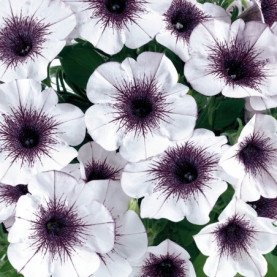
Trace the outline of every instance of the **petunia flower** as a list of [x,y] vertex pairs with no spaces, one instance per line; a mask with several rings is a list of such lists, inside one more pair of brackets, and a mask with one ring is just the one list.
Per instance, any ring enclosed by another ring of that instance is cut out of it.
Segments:
[[109,252],[112,248],[114,244],[114,222],[110,213],[102,204],[89,198],[90,190],[82,183],[78,183],[76,179],[66,173],[55,171],[48,171],[36,175],[29,183],[29,188],[30,194],[21,197],[18,202],[16,210],[16,220],[9,233],[8,238],[10,244],[7,252],[9,261],[15,267],[17,271],[27,277],[44,276],[49,276],[58,277],[69,276],[84,277],[92,274],[100,267],[100,260],[96,252],[103,254]]
[[78,36],[91,42],[96,47],[111,55],[112,55],[118,52],[123,48],[124,44],[128,47],[133,49],[138,48],[145,44],[154,38],[162,26],[162,15],[171,3],[167,0],[109,0],[77,0],[73,1],[69,0],[64,0],[64,2],[68,3],[76,13],[77,19],[77,27],[71,36]]
[[277,182],[277,171],[276,167],[277,153],[277,122],[272,116],[260,114],[256,114],[252,118],[244,127],[238,139],[238,142],[229,149],[222,157],[219,164],[233,180],[228,180],[228,175],[226,180],[228,181],[234,186],[236,195],[246,201],[256,201],[262,196],[266,198],[273,198],[277,197],[277,192],[276,188]]
[[174,242],[168,239],[166,239],[157,246],[148,247],[147,251],[143,258],[133,263],[133,271],[130,277],[159,277],[178,276],[196,277],[195,271],[192,264],[190,260],[190,256],[186,250]]
[[107,151],[95,142],[88,142],[79,149],[77,158],[80,163],[80,175],[83,180],[87,182],[94,180],[115,180],[119,181],[120,179],[122,170],[127,162],[121,156],[118,152],[114,151]]
[[[250,104],[253,109],[257,111],[268,110],[272,108],[276,108],[277,106],[277,95],[264,95],[266,96],[262,98],[260,97],[250,97]],[[272,31],[277,38],[277,24],[273,24],[271,28]],[[276,3],[277,5],[277,2]]]
[[189,42],[190,36],[195,27],[200,23],[214,18],[230,23],[230,15],[221,7],[215,4],[207,3],[201,4],[194,0],[173,0],[169,8],[163,15],[163,19],[164,23],[163,27],[157,35],[156,38],[157,41],[168,48],[180,57],[185,62],[189,59],[190,51],[189,46]]
[[266,24],[254,21],[246,23],[242,20],[238,19],[231,25],[221,21],[213,20],[200,23],[193,31],[190,38],[190,46],[193,50],[191,58],[185,65],[184,72],[187,80],[195,90],[205,95],[211,96],[220,93],[228,97],[238,98],[255,97],[261,98],[276,95],[277,89],[277,84],[276,80],[277,74],[276,64],[277,60],[277,48],[272,46],[277,44],[277,38]]
[[79,108],[70,104],[58,104],[58,98],[55,92],[50,88],[41,91],[41,84],[33,80],[20,80],[0,85],[0,96],[1,100],[0,107],[0,160],[1,164],[0,171],[0,182],[12,185],[23,184],[27,184],[31,177],[39,172],[56,169],[61,169],[77,156],[77,151],[68,145],[78,145],[83,141],[85,134],[84,114]]
[[[253,4],[252,7],[253,7],[251,10],[251,7],[247,9],[243,12],[248,14],[249,12],[255,15],[259,15],[261,21],[265,23],[271,27],[276,27],[277,19],[277,1],[275,0],[251,0]],[[242,17],[243,19],[245,18],[243,17]]]
[[223,276],[230,277],[234,276],[238,273],[244,276],[265,276],[267,269],[267,263],[263,255],[273,250],[277,243],[277,233],[276,229],[269,220],[261,217],[257,217],[257,214],[251,207],[241,200],[235,197],[219,216],[219,222],[211,224],[203,228],[194,238],[197,246],[204,255],[209,256],[204,266],[204,273],[210,277],[219,277]]
[[96,200],[104,205],[110,212],[115,223],[115,242],[112,250],[105,254],[98,253],[101,261],[99,269],[92,277],[128,277],[132,270],[131,262],[140,258],[145,254],[147,247],[147,234],[144,226],[139,217],[135,212],[128,210],[128,205],[130,198],[122,190],[120,182],[112,180],[94,180],[87,183],[86,186],[92,191],[86,196],[90,199]]
[[190,136],[194,128],[197,114],[197,110],[196,103],[192,96],[186,94],[189,88],[181,84],[177,83],[178,75],[176,70],[172,63],[165,55],[160,53],[145,52],[138,56],[137,61],[127,57],[122,63],[112,62],[106,63],[98,67],[89,79],[87,89],[87,93],[89,100],[95,104],[87,110],[85,116],[85,120],[88,131],[95,142],[99,144],[108,151],[114,151],[119,148],[120,154],[127,160],[132,161],[136,161],[147,158],[161,152],[168,147],[170,140],[179,140]]
[[15,186],[8,185],[4,184],[0,184],[0,223],[4,223],[6,228],[9,229],[12,225],[14,222],[15,211],[17,203],[21,196],[25,195],[29,193],[27,185],[20,184]]
[[40,81],[47,77],[47,66],[49,62],[53,60],[65,45],[67,35],[72,31],[76,24],[76,18],[71,8],[60,0],[23,0],[19,2],[16,0],[1,0],[0,23],[0,80],[5,82],[17,79],[22,79],[26,78],[33,79]]
[[227,188],[227,184],[221,178],[221,170],[218,165],[219,160],[226,147],[227,140],[225,136],[216,137],[213,132],[203,129],[196,129],[192,137],[184,141],[180,141],[176,144],[174,144],[164,152],[150,159],[136,163],[130,163],[126,165],[123,171],[121,181],[124,192],[132,197],[137,198],[145,196],[141,203],[141,216],[154,219],[166,218],[175,222],[183,220],[185,216],[192,224],[206,224],[210,220],[209,214],[218,198]]
[[277,198],[265,198],[261,196],[259,200],[254,201],[250,202],[247,202],[257,213],[259,217],[265,217],[271,219],[273,223],[277,224]]

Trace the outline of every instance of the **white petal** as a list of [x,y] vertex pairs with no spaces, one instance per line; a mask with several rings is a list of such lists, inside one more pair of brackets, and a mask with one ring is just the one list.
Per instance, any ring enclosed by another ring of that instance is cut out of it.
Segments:
[[206,275],[212,277],[222,277],[220,276],[232,277],[236,274],[235,265],[234,267],[234,262],[231,257],[228,257],[212,256],[207,259],[203,269]]
[[215,95],[221,92],[225,84],[224,78],[220,78],[211,74],[209,71],[210,62],[204,56],[194,55],[190,60],[186,62],[184,69],[184,73],[187,80],[195,90],[207,96]]
[[197,115],[197,106],[195,101],[193,97],[189,95],[185,95],[179,96],[175,94],[170,96],[166,101],[170,103],[169,107],[170,111],[168,114],[169,116],[168,120],[166,117],[165,121],[161,121],[160,126],[164,127],[168,133],[169,140],[179,140],[184,139],[188,137],[192,134],[195,124]]
[[217,43],[228,41],[229,36],[230,24],[217,20],[210,20],[199,24],[193,31],[191,34],[190,39],[190,46],[193,52],[201,53],[205,56],[209,55],[208,51],[208,47],[210,46],[214,46],[216,41]]
[[71,104],[64,103],[62,104],[58,104],[56,107],[54,112],[56,120],[62,123],[58,125],[58,129],[61,134],[61,138],[65,140],[68,144],[75,146],[79,144],[84,140],[85,136],[86,128],[84,120],[84,114],[81,110],[81,109]]
[[270,252],[276,247],[277,243],[277,232],[276,227],[272,226],[272,221],[267,218],[259,218],[261,217],[257,218],[257,224],[258,226],[256,227],[258,231],[255,234],[255,241],[254,239],[255,246],[254,248],[258,250],[260,254],[266,254]]
[[86,111],[85,116],[85,122],[89,133],[93,139],[95,141],[108,151],[113,151],[119,148],[121,144],[122,139],[124,132],[123,128],[119,129],[119,125],[111,121],[114,120],[113,113],[116,111],[108,105],[102,105],[98,104],[91,107]]
[[141,78],[145,76],[149,78],[154,78],[158,82],[158,86],[162,88],[165,94],[170,89],[177,83],[178,79],[178,74],[173,64],[170,59],[166,57],[165,53],[144,52],[137,57],[137,63],[130,64],[132,68],[133,74],[135,78]]
[[107,254],[103,255],[101,255],[101,263],[99,268],[95,274],[93,274],[93,277],[128,277],[133,269],[126,259],[123,258],[115,252],[113,251],[112,251]]
[[111,27],[107,26],[105,27],[107,28],[103,29],[103,30],[99,40],[98,41],[95,45],[95,47],[100,49],[110,55],[113,55],[119,52],[123,47],[125,41],[125,37],[122,31],[121,30],[117,30]]
[[255,249],[251,249],[250,252],[240,256],[240,257],[236,262],[236,269],[240,274],[244,276],[255,277],[260,277],[265,276],[265,275],[267,271],[267,263],[264,257]]
[[156,219],[165,218],[170,220],[174,222],[177,222],[183,220],[184,216],[186,213],[186,207],[183,200],[182,199],[178,200],[176,196],[171,196],[167,198],[167,195],[163,194],[160,192],[155,192],[150,195],[145,196],[141,203],[141,217],[144,218],[152,218]]
[[[86,185],[91,191],[91,193],[83,194],[83,196],[87,196],[88,199],[93,199],[103,204],[111,213],[114,218],[118,217],[128,210],[128,205],[130,198],[122,190],[120,183],[116,181],[108,180],[97,180],[86,183]],[[83,197],[81,201],[85,201]]]
[[61,262],[59,259],[53,261],[53,277],[65,277],[63,276],[72,277],[86,277],[91,275],[92,274],[99,268],[100,264],[100,260],[97,254],[93,252],[89,251],[87,251],[84,247],[78,249],[76,246],[75,252],[73,252],[71,256],[64,261]]
[[227,188],[227,184],[219,179],[206,184],[207,186],[208,187],[203,187],[203,194],[199,192],[196,198],[192,197],[187,201],[185,203],[186,207],[186,214],[185,214],[189,222],[193,223],[194,224],[202,225],[207,224],[210,220],[209,215],[219,197]]
[[141,19],[140,17],[134,24],[131,20],[131,24],[128,24],[125,29],[124,32],[126,39],[125,45],[129,48],[135,49],[140,47],[148,42],[153,39],[154,39],[154,36],[158,33],[162,26],[162,19],[160,15],[160,14],[144,9],[145,13],[141,15]]
[[197,246],[202,253],[207,256],[215,255],[216,254],[218,250],[216,240],[215,242],[215,237],[213,233],[217,228],[218,227],[218,223],[212,223],[214,224],[210,224],[203,228],[198,234],[193,236]]
[[33,178],[31,180],[28,185],[28,188],[31,194],[46,199],[54,199],[54,197],[57,199],[63,198],[72,192],[77,184],[77,180],[73,177],[63,172],[55,171],[49,171],[37,175]]
[[151,177],[147,172],[150,168],[151,160],[146,160],[148,161],[144,161],[136,163],[130,163],[126,165],[123,171],[121,181],[122,188],[125,193],[130,196],[134,198],[139,198],[146,195],[147,193],[151,193],[152,189],[152,188],[155,184],[152,180],[151,182]]
[[28,194],[21,197],[20,198],[17,203],[16,212],[16,217],[15,222],[10,230],[8,235],[8,239],[10,243],[15,243],[24,241],[28,241],[28,237],[32,234],[31,227],[32,229],[32,225],[31,221],[36,219],[35,213],[37,210],[39,206],[40,202],[37,198],[32,197]]
[[125,258],[129,260],[136,260],[140,258],[145,254],[147,247],[148,241],[147,237],[147,233],[144,226],[139,217],[134,211],[129,210],[124,214],[120,218],[116,223],[118,227],[116,231],[118,236],[115,244],[114,249],[120,256]]
[[87,86],[87,95],[89,99],[92,103],[112,103],[116,102],[115,96],[117,91],[117,87],[121,87],[124,81],[128,83],[132,81],[132,72],[129,64],[135,61],[131,58],[126,58],[121,64],[117,62],[108,62],[101,65],[96,69],[89,79]]
[[[83,217],[86,222],[89,226],[87,231],[91,236],[86,242],[86,246],[92,250],[98,253],[107,253],[113,248],[114,244],[114,222],[111,215],[105,207],[100,203],[96,201],[92,201],[89,203],[84,203],[84,205],[78,207],[79,216]],[[88,190],[84,190],[83,193],[84,193]]]
[[9,245],[7,252],[8,258],[13,267],[16,268],[17,271],[25,276],[31,277],[35,277],[39,276],[43,277],[47,277],[51,275],[50,264],[50,258],[48,253],[44,253],[39,250],[31,249],[33,248],[30,244],[24,243],[13,243]]
[[184,62],[188,61],[189,57],[189,49],[188,44],[186,40],[181,38],[177,40],[177,37],[173,36],[170,31],[164,29],[157,34],[156,39],[158,42],[168,48],[173,52],[180,57],[180,59],[184,61]]
[[159,134],[157,134],[153,131],[152,133],[148,132],[144,138],[142,134],[137,135],[135,131],[130,131],[123,139],[122,144],[119,150],[120,153],[127,161],[134,162],[147,159],[160,153],[164,151],[170,144],[169,140],[165,137]]

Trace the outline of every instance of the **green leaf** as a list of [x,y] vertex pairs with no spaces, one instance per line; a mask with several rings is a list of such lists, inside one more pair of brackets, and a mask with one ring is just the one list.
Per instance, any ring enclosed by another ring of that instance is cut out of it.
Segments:
[[205,273],[203,272],[203,268],[206,261],[207,257],[200,253],[194,261],[193,264],[196,274],[197,277],[206,277]]
[[138,201],[134,198],[130,200],[128,204],[128,210],[132,210],[134,211],[139,215],[140,215],[140,211],[138,203]]
[[64,47],[58,56],[63,67],[65,73],[69,79],[81,88],[85,89],[89,78],[95,69],[104,62],[104,60],[93,47],[93,46],[88,43],[79,43],[74,45]]
[[232,16],[231,14],[231,21],[233,22],[237,19],[239,12],[239,8],[236,6],[234,6],[232,11],[231,12]]
[[202,111],[207,105],[208,103],[209,97],[206,96],[201,94],[196,91],[192,89],[187,93],[190,95],[194,98],[197,104],[198,112]]
[[164,232],[165,227],[166,227],[169,222],[168,220],[164,219],[157,220],[144,218],[146,219],[142,219],[142,221],[147,231],[148,239],[148,245],[150,246],[159,244],[161,242],[156,243],[156,241],[154,244],[155,238],[156,240],[157,235],[166,233],[166,231]]
[[265,256],[265,257],[268,263],[268,271],[266,275],[264,276],[267,277],[276,277],[277,275],[277,257],[273,255],[270,253],[266,255]]
[[244,99],[224,98],[224,100],[223,98],[215,111],[214,120],[214,129],[221,129],[225,127],[226,127],[232,123],[238,118],[244,107],[245,101]]
[[241,132],[243,128],[244,127],[241,119],[239,118],[237,118],[238,125],[239,125],[237,129],[234,129],[228,130],[221,134],[222,135],[223,135],[227,136],[230,144],[233,145],[237,142],[238,137],[239,137]]

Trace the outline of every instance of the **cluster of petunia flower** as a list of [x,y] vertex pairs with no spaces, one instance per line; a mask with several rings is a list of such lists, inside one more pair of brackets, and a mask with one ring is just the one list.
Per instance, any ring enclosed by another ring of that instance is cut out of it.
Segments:
[[[249,9],[241,9],[240,18],[231,23],[230,13],[217,5],[209,3],[201,4],[193,0],[23,0],[1,0],[0,16],[0,219],[8,231],[8,260],[17,271],[27,277],[47,276],[108,277],[171,277],[196,276],[189,254],[185,249],[168,239],[155,246],[148,247],[147,233],[140,218],[160,219],[164,218],[177,223],[185,218],[192,224],[206,225],[194,238],[198,249],[208,257],[203,269],[207,276],[221,277],[235,276],[237,272],[245,276],[264,276],[267,271],[267,263],[263,255],[272,251],[277,245],[277,162],[277,123],[275,118],[260,112],[277,106],[277,2],[264,0],[249,2]],[[154,39],[175,53],[184,63],[184,73],[188,86],[179,82],[179,75],[172,62],[164,53],[142,52],[136,60],[128,57],[122,62],[107,62],[97,67],[88,80],[86,94],[92,104],[84,113],[80,108],[69,103],[59,103],[55,90],[50,87],[42,90],[41,81],[47,77],[47,65],[56,57],[66,44],[74,43],[75,38],[87,40],[96,48],[110,55],[116,54],[125,46],[136,49]],[[197,117],[197,103],[188,92],[190,88],[206,96],[222,95],[234,98],[245,98],[250,109],[255,113],[243,129],[235,144],[230,146],[226,137],[203,128],[195,129]],[[227,190],[227,181],[235,190],[234,197],[218,218],[218,222],[209,224],[209,215],[221,194]],[[128,208],[131,198],[140,199],[140,216]],[[86,131],[92,139],[75,150],[85,139]]]

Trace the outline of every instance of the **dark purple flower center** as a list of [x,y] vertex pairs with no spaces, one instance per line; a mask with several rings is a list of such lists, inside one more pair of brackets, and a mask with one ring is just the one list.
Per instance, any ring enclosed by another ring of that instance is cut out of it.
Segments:
[[226,84],[245,86],[255,89],[258,89],[258,86],[262,83],[266,76],[264,67],[267,62],[266,60],[260,60],[259,58],[260,52],[257,52],[254,47],[250,47],[247,43],[240,43],[236,41],[230,44],[218,42],[215,46],[210,48],[209,58],[210,64],[208,69],[209,73],[213,74],[217,77],[225,80]]
[[5,185],[1,185],[0,188],[0,202],[4,202],[8,205],[15,204],[21,196],[25,195],[28,193],[29,193],[27,186],[28,185],[24,185],[20,184],[16,186]]
[[102,161],[91,161],[91,163],[90,163],[85,166],[85,170],[87,181],[98,180],[103,180],[108,179],[115,180],[119,178],[120,169],[117,169],[110,165],[105,161],[101,162]]
[[246,172],[251,174],[255,176],[263,171],[268,170],[273,161],[273,160],[276,155],[276,150],[270,142],[270,138],[264,137],[264,133],[255,133],[250,136],[246,138],[240,143],[240,147],[237,153],[237,157],[239,161],[244,165]]
[[46,223],[46,233],[47,231],[48,235],[58,237],[62,236],[71,228],[68,228],[67,223],[68,223],[66,219],[57,215],[53,215]]
[[29,237],[33,242],[32,247],[37,249],[37,251],[47,252],[51,254],[52,259],[59,257],[62,262],[75,251],[75,248],[83,245],[88,236],[87,229],[90,226],[85,223],[83,218],[79,216],[78,212],[74,204],[70,207],[67,203],[67,199],[58,199],[50,199],[46,204],[40,207],[35,215],[36,219],[31,222],[33,226],[32,228],[33,234]]
[[192,164],[187,162],[186,160],[182,161],[182,160],[178,162],[177,162],[175,166],[175,172],[173,173],[181,183],[185,184],[189,184],[193,182],[197,179],[198,175],[198,171],[195,165]]
[[255,230],[250,221],[247,220],[242,216],[235,215],[235,216],[228,218],[227,222],[219,225],[217,229],[214,232],[219,248],[220,255],[229,255],[234,256],[240,254],[247,253],[249,248],[254,240],[255,236]]
[[144,119],[148,117],[151,113],[153,110],[153,105],[150,99],[146,96],[142,97],[140,97],[132,99],[131,104],[131,112],[133,116],[139,119]]
[[30,149],[37,146],[39,144],[40,140],[40,134],[39,130],[37,130],[36,126],[28,125],[24,125],[19,132],[19,134],[18,138],[22,146],[23,147],[29,149]]
[[0,61],[8,66],[16,67],[18,63],[24,63],[29,56],[32,59],[39,55],[43,55],[42,50],[43,44],[46,40],[47,35],[49,35],[48,26],[47,24],[42,23],[42,20],[38,20],[33,17],[25,16],[19,15],[21,16],[13,16],[9,18],[5,18],[3,26],[0,30]]
[[58,143],[55,136],[58,134],[57,128],[60,123],[55,120],[52,116],[48,115],[42,111],[38,111],[31,107],[28,108],[19,106],[18,108],[12,109],[11,113],[2,115],[3,117],[2,122],[0,122],[0,141],[2,141],[2,146],[1,151],[5,152],[7,156],[14,160],[19,160],[23,163],[28,163],[31,167],[35,161],[41,161],[41,157],[48,154],[48,152],[53,150],[53,146]]
[[277,198],[265,198],[261,196],[261,197],[259,200],[251,202],[246,202],[254,209],[255,209],[259,217],[267,217],[272,219],[277,220]]
[[122,14],[125,10],[127,6],[127,0],[105,0],[105,4],[109,12],[116,14]]
[[157,256],[151,253],[149,259],[146,260],[144,266],[142,267],[142,271],[143,275],[141,276],[150,277],[185,277],[186,275],[185,261],[180,259],[178,255],[168,255],[170,254],[165,255]]
[[169,116],[169,112],[166,101],[166,97],[161,92],[158,88],[155,80],[153,79],[149,80],[145,78],[141,80],[135,80],[130,83],[126,83],[124,80],[122,85],[116,87],[117,93],[115,97],[116,101],[114,107],[116,111],[114,121],[119,121],[120,128],[125,127],[127,132],[134,131],[138,135],[142,134],[144,137],[147,133],[151,133],[153,129],[159,128],[161,121],[165,121]]
[[167,24],[167,29],[171,31],[177,36],[177,39],[181,37],[187,40],[189,40],[191,33],[196,26],[200,23],[210,18],[206,15],[193,4],[185,0],[174,0],[168,10],[164,15],[165,19],[164,19]]
[[277,21],[277,0],[261,0],[261,7],[265,22],[267,24],[270,26],[272,26],[275,21]]
[[101,22],[104,28],[111,27],[117,29],[121,29],[128,26],[130,24],[136,24],[136,21],[140,18],[143,13],[146,13],[146,8],[145,6],[148,2],[145,0],[89,0],[90,4],[89,8],[92,13],[91,18],[99,18],[99,22]]
[[172,148],[170,148],[157,160],[152,164],[151,168],[148,172],[149,176],[151,176],[151,181],[155,181],[157,183],[154,191],[160,191],[168,197],[172,195],[186,199],[191,196],[195,196],[199,193],[203,193],[203,188],[209,184],[209,182],[213,180],[213,174],[216,169],[216,166],[218,162],[218,158],[216,154],[210,153],[204,148],[195,145],[188,142],[186,144]]

